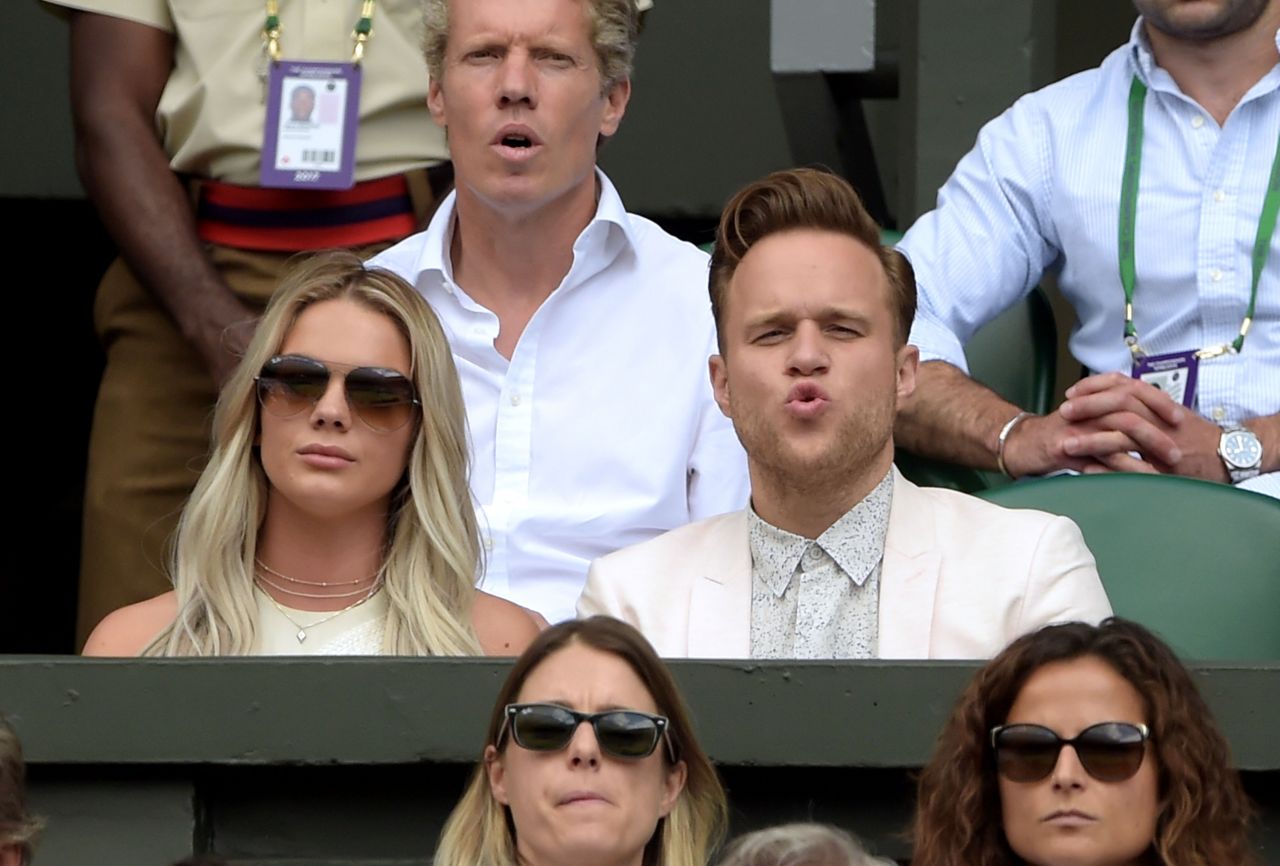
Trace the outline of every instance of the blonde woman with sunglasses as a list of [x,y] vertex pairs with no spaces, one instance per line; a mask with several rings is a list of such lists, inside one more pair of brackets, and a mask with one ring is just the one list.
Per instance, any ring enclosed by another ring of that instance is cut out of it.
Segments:
[[242,362],[221,393],[214,416],[212,454],[179,523],[172,568],[174,591],[114,612],[91,635],[84,654],[119,656],[287,654],[516,655],[537,635],[537,625],[528,611],[474,589],[480,555],[479,533],[468,487],[465,417],[458,379],[444,333],[427,304],[413,288],[392,273],[366,267],[351,253],[329,253],[307,260],[290,274],[267,309]]
[[482,759],[442,831],[432,866],[706,866],[728,823],[726,796],[711,762],[699,744],[674,679],[644,637],[631,626],[608,616],[562,622],[541,633],[514,665],[501,689],[489,719]]

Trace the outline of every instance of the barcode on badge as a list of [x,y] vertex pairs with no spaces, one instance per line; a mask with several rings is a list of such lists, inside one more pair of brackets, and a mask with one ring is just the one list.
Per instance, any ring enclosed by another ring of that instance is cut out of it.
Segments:
[[301,154],[301,161],[314,164],[318,163],[322,164],[335,162],[336,156],[336,151],[332,150],[303,150]]

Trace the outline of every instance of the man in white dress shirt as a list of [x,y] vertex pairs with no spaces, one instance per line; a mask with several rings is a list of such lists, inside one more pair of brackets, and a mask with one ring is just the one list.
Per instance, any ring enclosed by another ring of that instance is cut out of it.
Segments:
[[992,656],[1014,638],[1053,621],[1098,621],[1111,613],[1091,556],[1073,522],[1037,511],[1005,509],[957,492],[916,487],[893,470],[895,406],[914,388],[918,352],[905,341],[916,303],[911,269],[900,254],[880,246],[878,228],[846,181],[815,170],[792,169],[751,184],[733,198],[721,219],[709,280],[721,348],[709,365],[717,402],[733,423],[747,453],[752,487],[750,508],[696,522],[594,562],[579,607],[579,615],[610,614],[636,625],[662,655],[741,658],[980,658]]
[[[1248,485],[1280,495],[1280,260],[1274,230],[1280,112],[1280,3],[1275,0],[1134,0],[1140,15],[1128,42],[1095,68],[1024,97],[980,132],[977,143],[939,193],[938,207],[911,227],[900,247],[915,267],[921,308],[911,335],[923,359],[915,394],[899,415],[896,438],[908,450],[982,468],[1002,468],[1015,477],[1064,469],[1167,472]],[[1073,354],[1091,374],[1067,392],[1067,401],[1047,416],[1029,416],[967,377],[962,346],[976,330],[1035,286],[1047,271],[1055,271],[1080,320],[1069,341]]]
[[703,371],[714,346],[714,327],[705,290],[707,256],[626,210],[609,179],[594,165],[598,144],[616,132],[630,97],[630,72],[638,25],[634,0],[436,0],[427,4],[426,56],[431,77],[428,105],[436,121],[447,129],[457,189],[441,206],[427,228],[372,261],[405,276],[430,300],[450,338],[463,386],[472,441],[472,486],[486,537],[485,589],[537,611],[553,622],[571,616],[591,559],[696,519],[742,507],[747,489],[745,458],[730,425],[717,409]]

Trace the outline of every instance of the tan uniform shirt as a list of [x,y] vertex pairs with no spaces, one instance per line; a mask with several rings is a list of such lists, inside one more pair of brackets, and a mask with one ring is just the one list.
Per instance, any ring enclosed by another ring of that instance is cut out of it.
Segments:
[[[175,36],[174,65],[158,105],[155,122],[174,171],[238,184],[257,186],[265,116],[261,73],[264,57],[262,34],[266,14],[264,0],[45,0],[55,5],[120,17],[157,28]],[[365,180],[392,175],[449,159],[443,130],[432,121],[425,103],[429,80],[421,50],[422,11],[420,0],[378,0],[373,17],[373,33],[365,52],[356,158],[356,180]],[[351,33],[359,17],[360,0],[280,0],[281,46],[283,59],[350,62],[353,45]]]

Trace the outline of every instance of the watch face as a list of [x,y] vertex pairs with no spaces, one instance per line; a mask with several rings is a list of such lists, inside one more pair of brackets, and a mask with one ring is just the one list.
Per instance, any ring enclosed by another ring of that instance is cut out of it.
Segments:
[[1251,468],[1260,464],[1261,460],[1261,445],[1257,437],[1247,431],[1237,430],[1228,433],[1223,436],[1221,444],[1221,453],[1224,459],[1232,465],[1239,469]]

